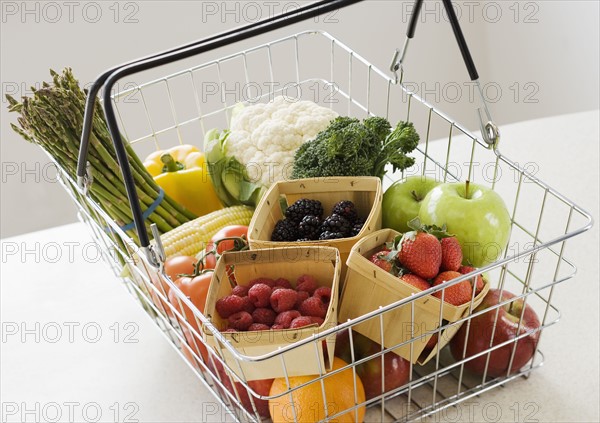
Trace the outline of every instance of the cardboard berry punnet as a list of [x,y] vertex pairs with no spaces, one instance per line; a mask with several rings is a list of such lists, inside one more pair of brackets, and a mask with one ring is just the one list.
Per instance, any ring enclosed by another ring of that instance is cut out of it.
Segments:
[[[405,303],[355,326],[354,330],[387,348],[392,348],[399,345],[393,352],[414,363],[424,364],[436,355],[450,340],[463,323],[451,324],[469,315],[482,301],[489,289],[489,282],[486,281],[482,290],[473,300],[459,306],[455,306],[442,301],[431,294]],[[340,303],[339,321],[353,319],[408,298],[420,292],[418,288],[406,283],[369,261],[368,257],[384,244],[393,240],[399,233],[391,229],[383,229],[364,238],[355,244],[347,260],[348,269]],[[429,340],[438,332],[431,332],[438,329],[443,321],[451,323],[440,332],[440,339],[430,351],[423,353]]]
[[298,376],[322,374],[331,367],[335,345],[335,333],[324,339],[315,340],[275,355],[267,359],[258,359],[262,355],[275,353],[280,349],[311,337],[337,325],[338,298],[340,267],[340,259],[338,250],[331,247],[304,246],[306,247],[287,247],[224,253],[218,262],[212,278],[205,306],[205,315],[218,330],[222,330],[228,326],[227,319],[223,319],[216,310],[216,302],[230,294],[235,284],[245,286],[251,281],[260,278],[284,278],[290,281],[294,288],[298,278],[303,275],[311,275],[316,279],[318,287],[331,287],[331,298],[323,323],[300,328],[237,332],[220,332],[220,335],[243,357],[238,358],[217,338],[212,330],[205,326],[202,335],[207,343],[242,380],[255,380],[289,376]]

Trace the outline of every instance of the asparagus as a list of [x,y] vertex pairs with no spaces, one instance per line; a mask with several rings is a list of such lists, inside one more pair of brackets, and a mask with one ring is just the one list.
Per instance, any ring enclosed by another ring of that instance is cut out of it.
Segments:
[[[19,101],[6,94],[9,111],[19,114],[17,124],[11,124],[12,129],[28,141],[35,143],[46,151],[72,179],[76,179],[77,160],[83,123],[86,95],[73,75],[71,69],[67,68],[60,75],[51,69],[52,83],[44,82],[39,89],[33,91],[33,95]],[[101,107],[95,107],[88,159],[92,167],[94,182],[91,186],[89,195],[117,224],[122,225],[133,220],[120,169],[117,161],[113,143]],[[197,217],[165,194],[164,199],[147,219],[147,224],[156,223],[161,232],[167,232],[184,223]],[[145,169],[141,161],[127,142],[126,150],[139,198],[143,209],[147,209],[159,195],[159,187]],[[127,233],[137,242],[137,234],[132,230]]]

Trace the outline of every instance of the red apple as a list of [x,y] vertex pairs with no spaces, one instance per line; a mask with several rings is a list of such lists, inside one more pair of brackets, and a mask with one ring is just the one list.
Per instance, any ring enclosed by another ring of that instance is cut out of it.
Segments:
[[[490,349],[490,340],[493,347],[526,333],[530,334],[517,341],[516,350],[513,342],[490,352],[487,375],[493,377],[500,377],[517,371],[525,365],[533,356],[539,339],[540,331],[536,331],[540,326],[540,322],[534,310],[528,304],[523,311],[524,299],[517,299],[499,308],[492,308],[487,312],[475,317],[471,321],[467,341],[466,337],[468,324],[464,324],[450,342],[451,352],[456,360],[462,360],[466,340],[466,352],[464,356],[466,358]],[[495,289],[491,289],[474,312],[478,312],[493,307],[501,302],[515,298],[515,295],[507,291],[502,291]],[[465,368],[479,375],[483,375],[488,355],[487,353],[465,362]],[[514,350],[514,358],[509,372],[509,364]],[[521,314],[523,314],[523,318],[519,326]],[[492,331],[494,331],[494,336],[492,341]]]
[[[251,390],[257,394],[263,396],[268,396],[274,379],[265,379],[261,380],[249,381],[248,384]],[[235,388],[243,406],[249,413],[254,414],[254,412],[248,391],[241,383],[235,381]],[[236,398],[232,385],[232,378],[229,377],[221,364],[215,361],[215,366],[209,365],[211,369],[217,368],[218,374],[222,383],[229,392]],[[258,414],[263,418],[270,418],[268,400],[263,400],[252,396]]]
[[[380,355],[373,358],[357,366],[356,371],[362,382],[365,390],[365,395],[367,400],[405,385],[409,381],[410,375],[410,362],[390,351],[383,355],[383,363]],[[370,349],[364,353],[364,357],[373,355],[381,351],[381,346],[373,341]],[[382,385],[382,372],[384,381]]]
[[[410,373],[410,363],[406,360],[391,351],[383,355],[384,358],[382,363],[381,355],[376,356],[356,367],[356,372],[363,384],[367,400],[381,395],[383,385],[383,392],[388,392],[404,385],[409,381]],[[381,351],[381,345],[362,335],[353,331],[353,341],[355,361],[374,355]],[[352,362],[348,330],[337,333],[335,355],[348,363]],[[382,373],[383,371],[384,383],[382,386]]]

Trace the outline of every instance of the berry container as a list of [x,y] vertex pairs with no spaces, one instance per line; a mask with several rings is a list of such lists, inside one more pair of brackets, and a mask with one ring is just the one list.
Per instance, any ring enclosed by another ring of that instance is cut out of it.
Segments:
[[[341,280],[344,280],[346,269],[345,263],[354,244],[363,237],[381,228],[382,216],[382,200],[383,196],[381,181],[378,177],[331,177],[328,178],[291,180],[276,183],[271,186],[258,205],[249,226],[248,238],[251,249],[262,248],[273,248],[287,246],[309,245],[334,247],[339,250],[341,262]],[[318,200],[322,203],[324,211],[323,218],[329,214],[336,203],[346,200],[352,201],[356,207],[359,217],[366,219],[362,229],[356,236],[332,240],[319,240],[299,242],[279,242],[271,241],[271,235],[277,222],[284,218],[284,208],[303,198]]]
[[[276,248],[225,253],[217,263],[209,290],[205,307],[205,314],[210,323],[204,324],[202,336],[207,344],[215,350],[234,373],[242,380],[254,380],[288,376],[297,376],[317,374],[324,374],[333,361],[333,354],[335,346],[335,333],[323,339],[323,342],[315,342],[313,336],[337,326],[338,297],[340,266],[339,252],[334,248],[323,246],[304,246],[298,247]],[[274,279],[287,278],[295,288],[297,278],[305,274],[315,277],[319,286],[331,287],[332,291],[331,299],[323,324],[294,329],[237,332],[218,332],[227,326],[227,320],[220,317],[215,308],[217,300],[230,294],[235,283],[244,286],[256,278],[265,277]],[[223,346],[226,343],[230,344],[235,352]]]
[[[424,364],[430,360],[447,344],[474,309],[481,303],[489,289],[489,282],[485,280],[484,286],[480,293],[462,306],[455,306],[433,296],[433,292],[442,291],[442,297],[446,288],[468,278],[460,278],[423,291],[403,281],[372,263],[368,258],[384,244],[393,241],[399,233],[391,229],[383,229],[365,237],[356,243],[350,253],[347,263],[348,269],[340,303],[339,318],[340,322],[357,318],[387,306],[394,307],[388,312],[374,317],[354,326],[354,330],[387,348],[393,348],[394,352],[413,363]],[[438,336],[438,342],[426,349],[428,343],[433,336]],[[421,292],[430,293],[423,296]]]

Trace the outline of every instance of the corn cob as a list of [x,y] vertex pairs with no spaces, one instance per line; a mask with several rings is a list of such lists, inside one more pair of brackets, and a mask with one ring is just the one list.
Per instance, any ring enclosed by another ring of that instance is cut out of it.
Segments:
[[229,225],[249,225],[254,209],[244,206],[233,206],[210,213],[183,224],[176,228],[162,235],[161,239],[167,257],[182,255],[194,256],[206,247],[206,245],[215,234],[222,228]]

